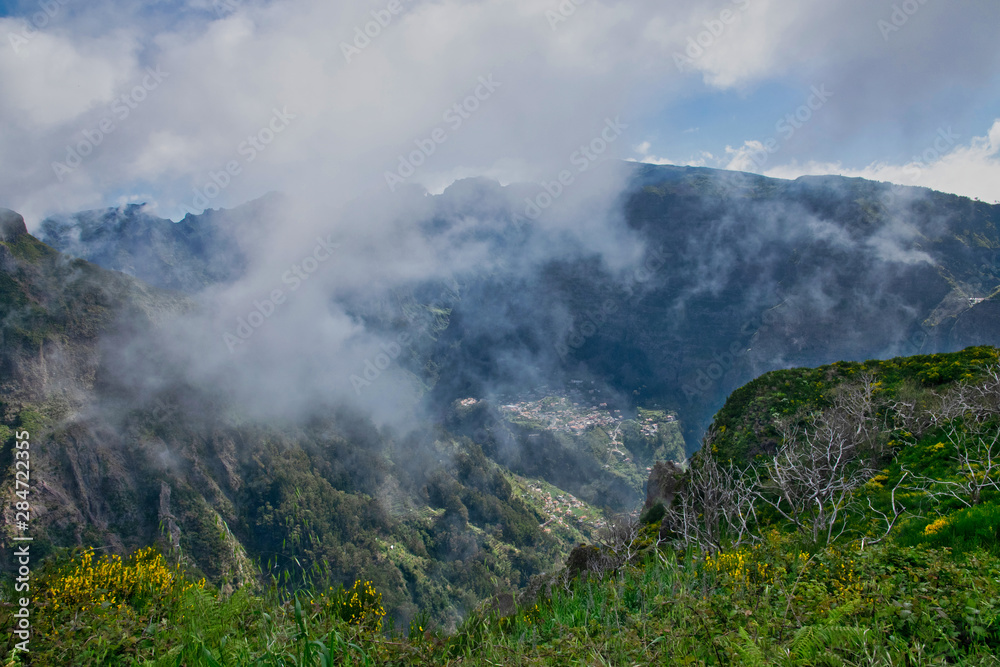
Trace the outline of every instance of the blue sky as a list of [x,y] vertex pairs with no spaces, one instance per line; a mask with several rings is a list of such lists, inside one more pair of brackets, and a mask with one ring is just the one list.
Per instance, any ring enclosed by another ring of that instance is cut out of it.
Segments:
[[[54,212],[142,201],[174,220],[189,210],[236,205],[274,189],[328,202],[346,201],[361,191],[379,191],[420,146],[430,147],[405,180],[437,192],[458,178],[480,175],[506,182],[550,179],[571,164],[573,152],[597,139],[605,123],[617,118],[628,127],[599,157],[746,170],[789,178],[815,173],[839,173],[930,187],[993,201],[1000,199],[1000,54],[994,43],[1000,12],[998,3],[935,3],[928,0],[846,0],[828,4],[783,0],[584,0],[415,0],[330,3],[317,0],[169,0],[56,0],[16,3],[0,0],[0,154],[0,204],[22,211],[32,223]],[[788,114],[808,117],[789,133]],[[499,86],[481,87],[490,76]]]

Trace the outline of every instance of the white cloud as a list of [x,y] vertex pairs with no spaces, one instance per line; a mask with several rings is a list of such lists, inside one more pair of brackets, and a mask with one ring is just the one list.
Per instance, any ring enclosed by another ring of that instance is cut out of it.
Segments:
[[[812,162],[802,164],[792,163],[765,170],[765,175],[781,178],[796,178],[803,175],[834,174],[929,188],[993,202],[1000,201],[1000,119],[996,119],[986,136],[974,137],[966,143],[957,143],[950,151],[940,152],[932,140],[925,151],[921,151],[920,160],[902,164],[893,164],[877,162],[858,169],[845,168],[841,163],[828,163]],[[941,130],[939,137],[947,136],[947,130]]]
[[0,99],[0,114],[5,125],[12,124],[31,130],[50,130],[85,113],[96,106],[109,103],[118,87],[124,84],[135,69],[136,43],[126,31],[119,31],[105,40],[76,39],[65,33],[29,32],[30,39],[14,44],[12,35],[21,33],[24,23],[14,19],[0,19],[0,34],[9,38],[0,50],[0,80],[4,92]]
[[659,157],[651,153],[652,144],[648,141],[645,141],[634,148],[634,154],[640,156],[637,158],[628,158],[629,161],[658,165],[671,165],[701,167],[708,166],[715,166],[717,161],[714,155],[707,151],[703,151],[696,156],[686,159],[676,159],[665,157]]
[[743,145],[737,148],[728,145],[725,147],[726,161],[722,166],[726,169],[737,171],[746,171],[751,172],[758,171],[757,162],[754,161],[754,157],[767,155],[767,151],[763,142],[759,140],[747,140]]
[[[625,157],[642,136],[666,136],[672,130],[661,112],[710,94],[742,95],[761,84],[803,85],[830,80],[837,95],[815,127],[834,144],[862,135],[870,119],[884,119],[964,81],[993,81],[1000,57],[982,36],[997,8],[942,9],[928,4],[886,44],[875,24],[886,9],[858,0],[821,5],[785,0],[677,0],[588,0],[553,28],[546,14],[561,6],[553,0],[405,0],[402,11],[347,63],[342,49],[388,0],[341,3],[301,0],[266,3],[234,2],[232,13],[220,18],[200,0],[174,16],[164,14],[167,3],[141,3],[134,0],[94,0],[59,16],[59,25],[34,34],[22,59],[5,43],[0,54],[0,187],[5,205],[22,211],[32,224],[47,213],[91,206],[130,190],[155,193],[161,213],[177,214],[209,176],[239,156],[240,144],[263,129],[277,106],[297,116],[291,126],[256,156],[210,205],[231,206],[275,188],[330,203],[384,187],[383,173],[438,126],[449,133],[412,180],[439,189],[452,174],[497,173],[544,179],[565,165],[570,154],[599,131],[606,117],[620,116],[632,129],[603,156]],[[108,104],[136,85],[149,66],[161,66],[171,76],[103,141],[71,176],[59,181],[51,166],[108,114]],[[749,168],[746,145],[718,158],[719,148],[704,144],[687,159],[669,159],[648,146],[637,154],[642,161]],[[478,77],[492,74],[504,85],[457,129],[448,128],[442,115],[476,88]],[[969,154],[925,171],[921,184],[961,187],[987,178],[960,170],[982,159],[971,145]],[[725,9],[739,17],[704,49],[691,71],[679,72],[673,57],[722,17]],[[685,116],[676,133],[703,123]],[[936,34],[970,34],[969,39],[936,40]],[[19,23],[0,19],[0,35]],[[712,142],[705,130],[693,136]]]

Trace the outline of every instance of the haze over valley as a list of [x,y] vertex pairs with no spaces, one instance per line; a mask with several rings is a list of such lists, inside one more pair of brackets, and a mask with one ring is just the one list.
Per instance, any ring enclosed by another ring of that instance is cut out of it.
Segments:
[[[767,663],[779,654],[809,665],[824,645],[849,663],[877,645],[890,664],[928,664],[915,646],[942,660],[977,659],[997,647],[991,592],[954,608],[937,593],[921,622],[906,620],[919,595],[908,588],[864,590],[860,581],[890,582],[897,567],[933,579],[954,565],[955,590],[993,591],[977,577],[995,565],[1000,496],[996,444],[996,350],[1000,344],[1000,52],[995,47],[996,7],[850,1],[827,7],[748,0],[692,2],[401,0],[336,5],[309,0],[28,2],[0,2],[0,242],[0,564],[5,656],[37,664],[372,664],[473,664],[487,650],[526,656],[524,664]],[[928,638],[933,618],[953,623],[946,637]]]

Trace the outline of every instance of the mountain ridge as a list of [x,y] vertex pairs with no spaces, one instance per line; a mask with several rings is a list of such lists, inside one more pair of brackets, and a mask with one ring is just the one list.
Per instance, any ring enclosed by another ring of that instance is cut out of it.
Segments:
[[[483,596],[494,593],[489,572],[503,572],[504,586],[517,587],[565,556],[571,540],[594,533],[597,518],[642,501],[644,473],[657,451],[680,458],[679,433],[689,454],[730,391],[768,370],[999,342],[1000,313],[997,302],[1000,207],[866,181],[835,179],[780,181],[759,176],[637,166],[627,187],[608,196],[608,209],[553,210],[529,224],[515,224],[530,189],[474,180],[403,207],[400,220],[445,256],[487,246],[499,261],[465,264],[453,272],[373,287],[346,268],[323,279],[310,318],[343,312],[375,341],[400,340],[391,376],[372,395],[397,390],[400,376],[416,390],[418,423],[377,425],[364,409],[317,394],[304,417],[262,417],[237,399],[240,389],[225,373],[254,367],[257,357],[194,356],[183,330],[217,316],[214,298],[254,270],[255,242],[280,226],[288,200],[272,199],[240,211],[190,218],[183,226],[149,218],[138,206],[43,222],[54,242],[109,265],[140,273],[135,257],[155,257],[149,273],[163,288],[61,253],[29,235],[15,214],[0,245],[1,424],[9,474],[14,430],[29,424],[44,442],[35,453],[45,483],[38,490],[40,553],[79,544],[114,545],[116,552],[153,543],[227,591],[248,584],[252,570],[299,581],[315,570],[344,584],[361,577],[377,583],[402,619],[422,608],[452,625]],[[504,406],[548,401],[578,402],[568,420],[589,426],[579,432],[513,416]],[[554,533],[546,483],[571,494],[574,519]],[[295,332],[293,356],[316,353],[289,321],[277,320],[266,335]],[[213,269],[211,247],[228,246],[226,260]],[[284,369],[276,365],[255,376],[268,384]],[[204,370],[190,358],[219,363]],[[358,201],[352,215],[373,203]]]

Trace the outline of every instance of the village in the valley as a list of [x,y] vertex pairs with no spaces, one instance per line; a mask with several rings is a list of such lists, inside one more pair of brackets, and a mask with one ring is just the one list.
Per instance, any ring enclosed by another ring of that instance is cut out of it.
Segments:
[[[630,420],[638,426],[642,435],[647,438],[656,438],[662,426],[677,421],[673,415],[642,410],[637,417],[628,416],[605,391],[581,380],[572,380],[569,387],[555,390],[543,385],[526,395],[496,397],[503,418],[528,430],[527,438],[538,437],[541,431],[563,432],[572,435],[581,435],[595,429],[601,429],[607,434],[609,461],[602,466],[606,469],[615,463],[610,457],[624,465],[637,465],[624,445],[621,431],[624,424]],[[534,505],[543,511],[546,519],[540,526],[545,532],[580,532],[584,537],[606,525],[599,512],[571,494],[541,482],[526,480],[525,491],[532,497]],[[459,401],[462,406],[469,407],[479,402],[475,397]]]
[[[621,410],[613,407],[613,399],[602,395],[602,389],[587,385],[581,380],[573,380],[565,396],[552,395],[547,385],[537,388],[533,395],[524,400],[500,405],[500,410],[504,417],[513,422],[526,422],[536,424],[542,429],[577,434],[599,427],[615,427],[626,419]],[[659,425],[653,418],[646,418],[640,425],[644,436],[652,437],[656,435]],[[616,441],[616,431],[609,430],[612,441]],[[669,423],[676,419],[672,416],[667,416],[665,421]]]
[[530,484],[526,487],[530,493],[542,503],[542,509],[548,519],[540,525],[544,532],[549,533],[555,528],[573,528],[585,533],[591,530],[600,529],[605,525],[605,521],[591,508],[571,494],[565,492],[554,495],[551,490],[547,490],[536,484]]

